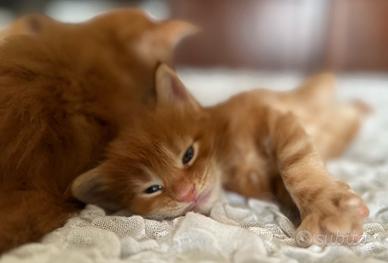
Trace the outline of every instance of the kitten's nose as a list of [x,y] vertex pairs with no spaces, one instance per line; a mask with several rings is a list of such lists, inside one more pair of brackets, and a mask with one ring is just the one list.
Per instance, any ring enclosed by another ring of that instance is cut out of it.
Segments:
[[180,202],[192,202],[196,200],[197,196],[197,195],[194,184],[180,184],[175,187],[175,199]]

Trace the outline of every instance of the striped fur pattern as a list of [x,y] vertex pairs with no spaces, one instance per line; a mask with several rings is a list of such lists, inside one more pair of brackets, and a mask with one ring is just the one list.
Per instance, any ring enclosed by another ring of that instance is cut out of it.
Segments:
[[[188,92],[173,71],[165,65],[160,65],[156,73],[156,109],[149,114],[145,114],[135,123],[129,126],[108,148],[109,155],[95,173],[88,172],[77,178],[73,184],[73,194],[83,202],[107,205],[99,200],[102,196],[116,205],[115,209],[123,209],[153,218],[175,217],[191,210],[207,213],[220,195],[220,186],[247,196],[276,201],[292,216],[299,220],[299,231],[308,231],[314,238],[308,242],[317,242],[322,235],[331,236],[346,234],[353,240],[358,239],[362,232],[361,224],[369,212],[362,199],[343,182],[338,182],[328,174],[324,163],[325,159],[336,156],[342,152],[355,135],[365,113],[366,106],[359,103],[337,103],[331,94],[334,83],[331,75],[321,75],[307,81],[302,87],[290,92],[275,92],[262,89],[239,94],[225,102],[208,108],[202,107]],[[146,184],[155,182],[148,174],[153,174],[164,188],[150,197],[140,193]],[[182,155],[190,145],[195,145],[196,154],[192,163],[187,167],[180,164]],[[332,121],[341,122],[340,131]],[[324,124],[328,129],[316,129]],[[182,193],[189,198],[181,200]],[[328,144],[339,148],[325,147]],[[298,242],[302,246],[310,243]],[[95,192],[96,187],[104,190]]]
[[275,92],[263,90],[252,91],[240,94],[221,104],[209,109],[218,123],[218,133],[222,134],[219,139],[217,153],[218,161],[222,163],[224,187],[244,195],[277,201],[291,215],[301,220],[299,231],[308,231],[313,238],[306,243],[302,240],[299,245],[308,245],[312,242],[321,242],[322,236],[329,237],[340,234],[349,236],[346,241],[358,240],[362,233],[362,223],[368,214],[368,209],[358,195],[354,193],[346,183],[337,181],[329,175],[324,163],[326,159],[335,157],[343,151],[355,135],[369,107],[359,102],[343,103],[336,102],[333,96],[334,79],[332,75],[322,74],[309,79],[299,88],[289,92]]
[[363,113],[359,104],[339,104],[330,96],[331,78],[327,76],[312,79],[295,91],[282,93],[260,90],[240,94],[221,104],[208,108],[202,107],[187,91],[174,72],[162,63],[153,75],[158,60],[169,60],[174,42],[188,31],[187,24],[174,21],[154,23],[137,10],[122,10],[101,16],[82,24],[63,24],[47,18],[33,16],[21,20],[3,32],[0,47],[0,211],[0,253],[23,243],[39,240],[44,234],[60,226],[86,203],[96,204],[110,211],[123,210],[156,219],[176,217],[192,210],[207,214],[221,194],[222,187],[247,196],[276,200],[284,206],[299,213],[301,220],[300,229],[331,235],[341,232],[361,233],[360,226],[368,211],[361,199],[344,184],[334,181],[327,173],[323,161],[342,152],[356,133]]

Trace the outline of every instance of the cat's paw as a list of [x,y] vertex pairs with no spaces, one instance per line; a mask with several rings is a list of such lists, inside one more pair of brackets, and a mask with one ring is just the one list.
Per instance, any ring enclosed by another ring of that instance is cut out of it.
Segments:
[[349,245],[358,243],[362,237],[363,231],[363,221],[368,216],[369,211],[366,205],[359,196],[355,193],[344,183],[337,182],[334,188],[328,190],[323,193],[312,203],[297,230],[296,241],[299,246],[305,247],[314,244],[323,246],[332,243]]

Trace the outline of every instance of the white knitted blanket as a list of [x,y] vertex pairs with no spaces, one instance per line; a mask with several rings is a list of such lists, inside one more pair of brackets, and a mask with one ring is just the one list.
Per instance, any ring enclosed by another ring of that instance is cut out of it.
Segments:
[[[348,153],[340,159],[329,163],[328,166],[332,174],[349,182],[356,191],[360,193],[369,204],[370,216],[364,227],[365,233],[363,239],[356,245],[349,247],[333,245],[322,248],[315,245],[305,249],[296,247],[294,238],[295,228],[285,216],[281,214],[275,205],[257,200],[248,200],[233,194],[228,194],[229,203],[218,203],[213,208],[210,217],[191,212],[184,216],[171,221],[155,221],[136,216],[126,217],[117,215],[108,217],[103,210],[91,204],[77,216],[73,218],[63,227],[47,235],[40,243],[27,244],[1,257],[0,262],[24,262],[29,263],[60,262],[247,262],[371,262],[388,261],[388,161],[386,157],[388,153],[388,141],[384,135],[388,128],[388,75],[358,75],[339,76],[339,98],[361,98],[370,103],[375,109],[374,115],[368,120],[359,137]],[[182,70],[181,74],[184,82],[190,87],[196,97],[207,105],[224,99],[232,94],[249,87],[262,86],[284,89],[294,87],[300,78],[297,74],[275,74],[220,70],[204,71]]]

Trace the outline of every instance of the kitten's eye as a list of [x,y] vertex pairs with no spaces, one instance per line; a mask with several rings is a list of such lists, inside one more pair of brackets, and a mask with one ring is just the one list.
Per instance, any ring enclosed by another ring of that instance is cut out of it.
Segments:
[[163,187],[160,185],[153,185],[149,187],[145,190],[144,189],[144,193],[149,194],[151,194],[162,190]]
[[184,166],[185,165],[189,164],[189,162],[193,159],[195,151],[194,153],[194,147],[191,145],[185,152],[182,158],[182,162]]

